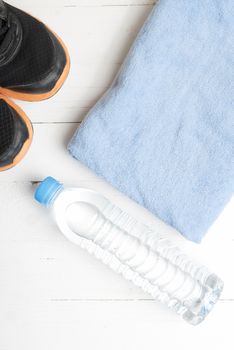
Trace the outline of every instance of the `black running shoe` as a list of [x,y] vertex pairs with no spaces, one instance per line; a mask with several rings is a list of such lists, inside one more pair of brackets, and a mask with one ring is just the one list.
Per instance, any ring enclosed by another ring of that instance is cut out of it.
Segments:
[[5,97],[0,95],[0,171],[6,170],[16,165],[24,156],[28,150],[30,146],[32,139],[33,131],[32,126],[30,121],[22,110],[16,105]]
[[67,50],[59,37],[45,26],[44,24],[28,14],[0,0],[0,93],[17,99],[31,101],[38,101],[52,97],[61,87],[66,79],[69,72],[70,64],[70,60]]

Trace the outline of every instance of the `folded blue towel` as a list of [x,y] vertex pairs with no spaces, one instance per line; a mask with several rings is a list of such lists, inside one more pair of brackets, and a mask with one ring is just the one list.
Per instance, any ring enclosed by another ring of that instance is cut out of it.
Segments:
[[123,67],[108,93],[97,103],[75,134],[68,147],[72,155],[104,178],[121,191],[150,210],[160,218],[177,229],[190,240],[199,242],[207,230],[231,197],[234,191],[234,0],[162,0],[155,7],[136,40]]

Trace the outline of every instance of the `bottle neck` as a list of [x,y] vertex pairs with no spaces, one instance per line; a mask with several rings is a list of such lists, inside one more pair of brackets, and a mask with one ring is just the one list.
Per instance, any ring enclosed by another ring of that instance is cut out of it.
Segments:
[[59,195],[64,189],[64,187],[62,186],[56,190],[51,196],[49,200],[47,201],[46,206],[46,207],[50,208],[49,207],[53,206],[53,205],[55,201]]

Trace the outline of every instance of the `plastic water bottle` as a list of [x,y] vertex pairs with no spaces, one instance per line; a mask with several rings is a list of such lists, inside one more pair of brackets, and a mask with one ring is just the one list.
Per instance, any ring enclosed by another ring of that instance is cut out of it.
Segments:
[[56,222],[63,234],[71,241],[85,249],[116,271],[148,293],[154,298],[166,305],[180,315],[191,324],[196,325],[203,321],[219,298],[223,288],[223,282],[214,274],[209,272],[207,268],[194,263],[167,239],[157,232],[142,224],[114,205],[107,199],[95,191],[82,188],[64,188],[62,184],[49,176],[38,187],[35,194],[35,199],[42,204],[51,209]]

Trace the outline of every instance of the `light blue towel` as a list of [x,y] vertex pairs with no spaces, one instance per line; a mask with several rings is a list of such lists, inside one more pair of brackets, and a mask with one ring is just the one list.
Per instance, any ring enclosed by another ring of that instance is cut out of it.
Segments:
[[162,0],[156,6],[137,38],[120,73],[107,94],[90,112],[88,116],[75,134],[68,147],[72,155],[108,181],[118,189],[150,210],[160,218],[180,231],[184,236],[198,243],[234,193],[234,0]]

